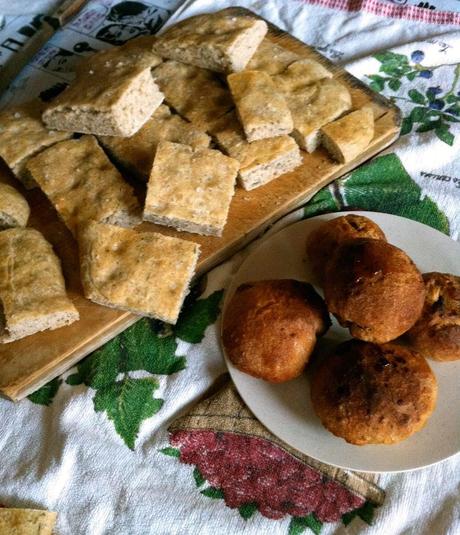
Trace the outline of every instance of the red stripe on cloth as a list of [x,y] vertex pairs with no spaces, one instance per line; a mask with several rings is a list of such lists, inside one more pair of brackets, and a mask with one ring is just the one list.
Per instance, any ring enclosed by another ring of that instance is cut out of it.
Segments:
[[460,13],[431,10],[410,5],[404,5],[384,4],[376,0],[301,0],[305,3],[320,5],[333,9],[338,9],[348,11],[365,11],[374,14],[387,17],[411,20],[434,24],[445,24],[460,25]]

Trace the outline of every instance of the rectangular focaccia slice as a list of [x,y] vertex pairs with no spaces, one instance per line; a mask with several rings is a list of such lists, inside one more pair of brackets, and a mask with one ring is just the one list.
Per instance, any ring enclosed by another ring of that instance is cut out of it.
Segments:
[[152,317],[172,324],[176,323],[183,301],[188,291],[190,281],[194,273],[199,253],[199,245],[193,242],[167,236],[153,232],[141,232],[100,223],[92,222],[84,228],[79,237],[80,266],[84,293],[87,298],[99,304],[132,312],[138,314]]
[[282,72],[274,76],[273,75],[273,80],[278,89],[284,93],[291,94],[299,91],[306,86],[310,85],[326,78],[332,78],[333,74],[317,61],[309,59],[302,59],[292,63]]
[[351,97],[350,93],[346,87],[333,79],[326,79],[319,82],[314,86],[308,86],[301,92],[288,96],[287,100],[294,122],[294,128],[292,135],[301,148],[311,153],[317,148],[320,142],[320,129],[325,125],[335,120],[351,108]]
[[84,135],[79,139],[64,141],[44,151],[28,162],[27,170],[47,196],[70,231],[76,236],[78,227],[92,220],[127,226],[134,226],[140,222],[141,209],[131,187],[126,183],[121,175],[109,160],[93,136]]
[[240,124],[236,117],[234,112],[230,112],[221,120],[214,133],[218,146],[227,154],[240,162],[238,177],[239,184],[247,191],[263,185],[276,178],[294,169],[302,163],[299,147],[291,136],[287,135],[264,139],[249,143],[246,139]]
[[340,163],[345,163],[350,161],[364,151],[374,136],[374,113],[369,105],[358,110],[354,111],[339,119],[322,127],[321,132],[321,142],[324,147],[334,159]]
[[163,100],[163,96],[151,77],[151,69],[161,62],[161,58],[151,51],[153,37],[141,37],[122,46],[98,52],[80,64],[77,71],[75,80],[49,104],[42,117],[46,125],[50,128],[75,132],[126,137],[133,135],[148,119]]
[[272,76],[282,72],[292,63],[302,58],[293,52],[271,41],[267,38],[264,38],[249,62],[246,66],[246,70],[252,70],[263,71]]
[[28,189],[36,187],[24,171],[28,159],[37,154],[42,150],[60,141],[70,138],[72,134],[68,132],[61,132],[48,129],[42,121],[41,117],[45,104],[38,100],[35,100],[0,112],[0,156],[16,176]]
[[30,212],[30,208],[25,198],[14,188],[8,184],[0,183],[0,230],[17,227],[26,227]]
[[57,513],[42,510],[7,508],[0,508],[0,533],[3,535],[52,535],[56,521]]
[[209,148],[210,140],[208,135],[183,119],[179,115],[173,114],[166,105],[161,105],[139,131],[129,138],[124,138],[109,136],[103,136],[98,138],[103,146],[114,160],[130,173],[142,180],[148,181],[157,147],[160,141],[168,141],[185,144],[195,148]]
[[185,145],[167,142],[162,142],[158,147],[148,185],[143,219],[162,225],[171,226],[179,230],[214,236],[220,236],[225,225],[231,200],[233,196],[236,177],[239,166],[238,161],[223,154],[219,151],[210,149],[194,149]]
[[230,74],[227,79],[243,129],[249,142],[291,133],[293,127],[293,121],[284,96],[278,91],[269,75],[261,71],[244,71],[240,73]]
[[73,322],[79,319],[79,313],[67,296],[59,259],[55,255],[51,246],[39,232],[30,228],[23,229],[15,228],[0,232],[0,343],[7,343],[47,329],[55,329]]
[[243,70],[251,58],[267,32],[267,26],[265,22],[254,17],[243,15],[237,16],[221,12],[192,17],[173,26],[157,38],[154,45],[154,50],[161,56],[219,72],[236,72]]
[[209,131],[216,120],[233,108],[233,103],[230,93],[213,72],[202,68],[174,61],[167,61],[156,68],[153,72],[154,79],[165,96],[166,102],[180,114],[202,130]]

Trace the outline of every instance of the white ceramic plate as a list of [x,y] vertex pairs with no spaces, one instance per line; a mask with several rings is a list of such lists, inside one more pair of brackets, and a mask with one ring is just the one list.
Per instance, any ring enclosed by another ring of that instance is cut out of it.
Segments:
[[[296,449],[318,460],[341,467],[360,471],[385,472],[414,470],[440,461],[460,452],[460,361],[441,363],[429,360],[429,363],[437,378],[439,390],[436,409],[424,429],[399,444],[358,446],[351,445],[327,431],[316,416],[311,405],[308,379],[306,374],[297,379],[278,385],[271,384],[254,378],[237,370],[227,359],[228,368],[238,391],[253,413],[271,432]],[[319,216],[296,223],[265,239],[246,259],[234,277],[226,295],[224,308],[238,286],[243,283],[256,280],[288,278],[313,282],[305,251],[305,245],[308,234],[324,221],[349,213],[344,212]],[[353,212],[369,217],[383,229],[389,242],[403,249],[415,262],[422,272],[437,271],[460,275],[460,244],[441,233],[420,223],[397,216],[373,212]],[[323,348],[332,347],[337,343],[351,338],[348,331],[341,328],[333,318],[333,325],[320,343]],[[317,292],[322,293],[316,285]]]

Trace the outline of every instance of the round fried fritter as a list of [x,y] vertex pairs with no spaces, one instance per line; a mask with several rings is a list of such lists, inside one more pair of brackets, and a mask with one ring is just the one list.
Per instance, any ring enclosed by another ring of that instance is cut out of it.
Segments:
[[275,383],[287,381],[300,375],[308,361],[316,343],[317,336],[323,335],[330,325],[329,315],[323,301],[310,284],[292,280],[270,280],[243,284],[238,288],[225,311],[223,322],[223,342],[227,356],[238,369],[253,376]]
[[396,443],[407,438],[422,428],[434,409],[437,395],[437,385],[435,377],[424,358],[407,348],[393,344],[380,345],[354,340],[350,340],[338,346],[333,354],[320,363],[312,378],[311,397],[314,409],[324,426],[335,435],[343,438],[349,443],[358,445],[371,444],[389,444]]
[[460,360],[460,277],[455,275],[433,272],[423,275],[426,292],[425,301],[421,317],[407,334],[410,345],[423,356],[442,361]]
[[348,328],[353,337],[370,342],[383,343],[393,340],[410,329],[420,316],[424,302],[425,290],[422,277],[418,269],[404,251],[382,240],[366,239],[357,239],[346,242],[340,246],[328,266],[324,280],[325,299],[330,312],[335,315],[341,325]]
[[385,235],[378,225],[368,218],[363,216],[352,214],[329,220],[321,225],[310,234],[307,241],[307,253],[315,276],[320,281],[322,281],[327,264],[333,255],[339,245],[350,239],[363,238],[370,238],[386,241]]

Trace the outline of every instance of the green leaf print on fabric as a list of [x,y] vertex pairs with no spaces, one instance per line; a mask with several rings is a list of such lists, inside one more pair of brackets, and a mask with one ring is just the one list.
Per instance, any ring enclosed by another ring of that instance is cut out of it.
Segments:
[[180,451],[178,448],[168,447],[158,450],[165,455],[170,456],[176,458],[180,458]]
[[299,535],[305,532],[307,528],[312,531],[315,535],[319,535],[321,531],[323,523],[317,519],[313,513],[305,517],[292,517],[289,527],[288,535]]
[[238,510],[240,515],[244,520],[248,520],[250,518],[256,513],[257,509],[257,504],[255,503],[248,503],[239,507]]
[[215,322],[220,312],[220,304],[223,294],[223,289],[213,293],[206,298],[202,299],[186,301],[182,312],[174,329],[175,335],[182,340],[192,343],[199,343],[203,338],[207,327]]
[[349,512],[342,515],[342,523],[346,526],[357,516],[361,518],[365,522],[370,525],[372,524],[374,513],[375,507],[369,502],[367,501],[359,508]]
[[195,466],[193,473],[193,477],[195,481],[197,487],[198,487],[202,486],[205,482],[206,481],[205,479],[198,468],[196,467]]
[[58,378],[56,378],[46,384],[38,390],[27,397],[32,403],[48,406],[51,404],[57,392],[62,381]]
[[[215,322],[219,313],[223,290],[216,291],[204,299],[197,299],[197,292],[201,287],[197,286],[187,299],[176,327],[159,321],[143,318],[77,364],[76,371],[67,377],[66,384],[73,386],[84,385],[95,390],[93,401],[95,412],[105,412],[114,425],[116,431],[128,447],[133,449],[142,421],[154,415],[163,406],[163,400],[153,396],[154,391],[159,387],[154,375],[171,375],[186,368],[186,357],[176,355],[179,339],[192,343],[200,343],[204,336],[206,328]],[[29,397],[30,401],[49,406],[58,389],[61,379],[56,379]],[[153,375],[141,379],[131,376],[135,372],[146,372]]]
[[113,421],[117,432],[123,439],[126,444],[130,449],[134,449],[135,441],[137,437],[141,423],[146,419],[158,412],[163,404],[163,400],[154,398],[153,393],[158,387],[157,381],[152,378],[134,379],[127,377],[108,386],[97,391],[94,400],[94,407],[97,412],[105,411],[109,419]]
[[201,494],[212,499],[224,499],[224,495],[222,490],[218,488],[214,487],[209,487],[201,491]]
[[[421,189],[411,178],[396,154],[388,154],[377,158],[362,166],[346,177],[337,181],[331,186],[322,190],[305,206],[304,217],[308,217],[322,213],[347,209],[376,211],[398,215],[424,223],[444,233],[449,235],[449,223],[446,216],[428,196],[422,197]],[[327,210],[321,209],[327,205]]]
[[[420,50],[414,50],[410,57],[388,51],[373,55],[380,63],[379,74],[370,74],[365,76],[370,80],[369,85],[373,90],[384,93],[393,101],[400,101],[415,105],[402,120],[401,136],[406,135],[414,130],[418,133],[433,131],[440,140],[450,146],[454,143],[455,136],[450,130],[451,123],[460,122],[460,94],[458,87],[460,80],[460,65],[428,67],[421,64],[425,58],[424,52]],[[430,82],[433,76],[433,71],[442,67],[455,69],[451,87],[444,89]],[[427,80],[426,87],[422,91],[412,87],[407,90],[407,86],[417,78],[418,87],[421,81]],[[390,94],[397,91],[398,95]]]

